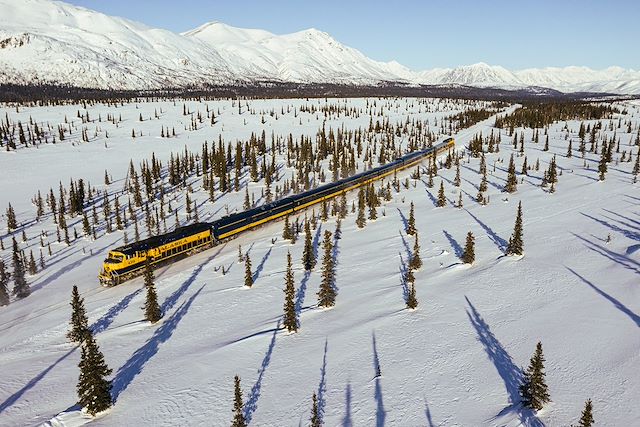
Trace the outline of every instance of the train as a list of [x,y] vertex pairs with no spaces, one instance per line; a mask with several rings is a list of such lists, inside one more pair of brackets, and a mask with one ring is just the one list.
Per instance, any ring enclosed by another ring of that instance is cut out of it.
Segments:
[[152,237],[110,250],[104,262],[98,278],[102,286],[114,286],[142,274],[148,259],[152,267],[179,259],[212,247],[218,243],[257,226],[300,211],[314,205],[416,165],[427,157],[436,156],[455,147],[455,138],[449,137],[439,143],[425,149],[409,153],[389,163],[334,182],[251,209],[242,212],[229,215],[209,223],[197,223],[181,227],[169,233]]

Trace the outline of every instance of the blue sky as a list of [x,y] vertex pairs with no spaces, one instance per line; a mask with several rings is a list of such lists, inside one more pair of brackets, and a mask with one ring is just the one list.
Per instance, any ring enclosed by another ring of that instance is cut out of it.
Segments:
[[600,69],[612,65],[640,69],[640,25],[637,20],[640,15],[640,0],[597,1],[593,0],[484,1],[480,0],[390,1],[306,0],[241,0],[229,1],[195,0],[66,0],[71,3],[112,15],[120,16],[177,32],[189,30],[209,21],[220,21],[233,26],[264,29],[279,35],[313,27],[327,32],[342,43],[355,48],[374,59],[384,61],[395,60],[415,70],[439,67],[447,67],[482,62],[514,69],[551,66],[582,65]]

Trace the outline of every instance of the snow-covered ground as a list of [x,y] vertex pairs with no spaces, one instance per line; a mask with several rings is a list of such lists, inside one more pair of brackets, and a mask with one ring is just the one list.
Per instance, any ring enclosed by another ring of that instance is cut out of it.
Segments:
[[[566,122],[574,152],[568,159],[565,122],[549,126],[550,152],[543,152],[543,129],[538,144],[531,142],[531,129],[526,129],[525,150],[529,166],[540,160],[540,170],[521,177],[516,194],[502,193],[513,139],[502,130],[500,152],[486,155],[489,178],[488,205],[476,203],[479,159],[464,157],[461,167],[463,209],[456,208],[455,168],[440,168],[433,188],[427,188],[425,174],[378,207],[378,219],[358,230],[353,212],[342,222],[342,238],[337,241],[337,305],[326,311],[315,307],[321,270],[305,273],[301,264],[303,238],[292,244],[281,239],[282,221],[270,224],[156,272],[156,285],[165,317],[155,326],[142,321],[144,298],[141,278],[110,288],[99,287],[96,276],[108,250],[122,243],[123,232],[99,233],[96,241],[81,237],[69,246],[57,243],[51,214],[37,223],[31,199],[37,191],[58,193],[58,183],[80,178],[113,194],[122,190],[130,158],[136,166],[153,153],[165,163],[172,152],[199,151],[203,142],[246,140],[265,131],[268,148],[272,137],[314,138],[318,129],[366,129],[381,111],[391,124],[421,121],[439,136],[443,117],[476,105],[460,101],[403,99],[242,101],[241,113],[234,101],[185,102],[188,111],[205,113],[206,104],[217,116],[213,127],[206,118],[197,131],[187,131],[192,118],[183,115],[183,101],[111,105],[16,108],[0,107],[0,118],[56,126],[66,118],[78,128],[63,142],[0,152],[0,209],[11,203],[30,240],[25,244],[15,232],[22,249],[38,254],[40,230],[47,230],[53,253],[43,271],[29,278],[33,294],[0,309],[0,425],[77,425],[85,422],[75,406],[80,351],[66,340],[71,286],[78,285],[103,354],[113,373],[114,407],[92,423],[96,425],[230,425],[233,400],[233,376],[240,375],[250,425],[276,426],[308,425],[312,394],[316,391],[325,425],[452,426],[565,426],[576,422],[587,398],[593,399],[597,425],[632,426],[639,421],[640,323],[640,193],[632,182],[632,163],[614,161],[633,144],[640,121],[640,104],[619,104],[627,113],[605,121],[599,135],[620,138],[620,154],[615,153],[604,183],[597,180],[598,154],[579,155],[578,121]],[[538,415],[519,408],[518,384],[538,341],[543,343],[551,402]],[[411,200],[414,204],[424,266],[416,274],[418,310],[405,309],[402,272],[414,240],[403,231]],[[201,220],[214,219],[242,206],[245,184],[259,201],[264,182],[252,183],[244,175],[241,189],[209,202],[198,177],[192,179]],[[284,272],[288,250],[293,258],[301,329],[293,335],[279,329],[284,299]],[[523,259],[502,256],[521,200],[524,208],[525,252]],[[542,175],[554,153],[561,173],[555,194],[539,188]],[[252,289],[243,288],[244,264],[238,262],[238,245],[250,253],[256,281]],[[458,258],[468,230],[476,236],[476,263],[462,266]],[[476,133],[490,134],[493,118],[455,134],[460,151]],[[301,112],[300,107],[328,105],[353,107],[359,116]],[[313,230],[317,245],[324,230],[335,231],[335,216]],[[441,178],[449,201],[445,208],[434,207]],[[10,267],[10,240],[2,220],[3,257]],[[292,176],[283,154],[277,156],[281,181]],[[176,128],[177,138],[160,138],[160,126]],[[89,112],[92,123],[80,124],[76,111]],[[81,127],[87,127],[90,143],[79,142]],[[183,191],[175,194],[184,222]],[[118,126],[106,121],[107,114],[123,117]],[[103,185],[105,168],[116,182]],[[78,218],[66,220],[82,234]],[[518,172],[524,159],[515,157]],[[401,181],[410,176],[409,170],[399,175]],[[395,141],[407,146],[404,135]],[[144,136],[131,138],[132,129]]]

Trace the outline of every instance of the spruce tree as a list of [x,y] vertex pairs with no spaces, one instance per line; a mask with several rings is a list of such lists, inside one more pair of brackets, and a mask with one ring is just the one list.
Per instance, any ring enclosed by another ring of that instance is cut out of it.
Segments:
[[413,202],[411,202],[410,207],[409,217],[407,222],[406,233],[409,235],[414,235],[416,232],[415,217],[414,210],[414,206]]
[[88,333],[83,343],[81,353],[81,359],[79,364],[80,372],[77,388],[78,396],[80,405],[87,410],[89,414],[94,415],[107,409],[112,406],[111,386],[111,382],[105,378],[110,375],[112,371],[108,367],[92,333]]
[[21,299],[26,297],[30,295],[31,291],[29,286],[25,278],[25,271],[23,262],[20,253],[17,242],[13,236],[12,240],[13,246],[13,252],[12,256],[13,264],[13,277],[14,283],[13,294]]
[[298,328],[298,321],[295,308],[295,294],[294,275],[292,268],[291,254],[288,251],[287,258],[287,267],[285,277],[285,287],[284,291],[285,295],[284,312],[284,327],[290,332],[296,332]]
[[513,155],[513,153],[510,158],[510,161],[508,169],[508,175],[506,184],[504,188],[504,192],[514,193],[517,189],[517,181],[515,165]]
[[10,304],[10,297],[9,293],[8,286],[10,275],[6,269],[6,267],[2,259],[0,259],[0,306],[4,306]]
[[317,397],[316,393],[314,392],[312,396],[312,406],[310,422],[310,427],[321,427],[322,423],[319,412]]
[[519,203],[513,233],[509,240],[506,253],[509,255],[523,255],[523,234],[522,205],[520,201]]
[[418,305],[418,303],[416,295],[415,285],[412,281],[411,283],[406,300],[406,304],[407,308],[412,309],[416,309]]
[[237,374],[234,379],[234,406],[233,410],[234,416],[231,427],[246,427],[247,425],[244,415],[243,410],[243,403],[241,387],[240,382],[240,378]]
[[588,399],[585,403],[585,407],[582,413],[581,417],[579,421],[578,427],[592,427],[594,423],[594,420],[592,412],[592,403],[591,399]]
[[438,193],[437,203],[437,207],[445,207],[446,203],[446,200],[444,186],[443,182],[441,179],[440,187]]
[[405,273],[404,281],[407,283],[414,283],[415,281],[415,277],[414,275],[413,270],[409,265]]
[[409,263],[409,268],[413,269],[417,269],[421,268],[422,264],[423,264],[420,255],[420,248],[418,238],[418,234],[416,231],[414,238],[414,244],[413,251],[410,262]]
[[144,271],[144,284],[147,291],[144,309],[145,311],[145,319],[151,323],[155,323],[161,319],[162,315],[157,296],[154,283],[154,278],[153,269],[149,258],[146,257]]
[[33,253],[33,251],[30,251],[30,255],[28,265],[28,271],[30,275],[34,275],[37,274],[37,267]]
[[473,235],[471,231],[469,231],[466,238],[466,242],[463,254],[462,255],[462,261],[467,264],[472,264],[475,260],[475,252],[474,248],[475,244],[475,240]]
[[322,265],[322,278],[318,294],[318,306],[326,308],[335,305],[336,291],[335,293],[334,282],[335,276],[333,254],[333,245],[331,239],[332,233],[327,230],[324,233],[324,237],[322,245],[324,251]]
[[531,359],[529,366],[524,375],[523,382],[520,386],[520,391],[522,398],[522,402],[524,406],[535,410],[541,410],[544,404],[550,402],[550,398],[548,393],[548,389],[545,381],[544,364],[544,359],[541,342],[538,342],[535,353]]
[[17,227],[17,222],[15,212],[10,203],[6,211],[7,225],[8,232],[9,231],[10,232],[14,231]]
[[70,323],[71,327],[67,334],[67,337],[71,342],[81,343],[92,333],[89,329],[87,317],[83,299],[80,295],[77,286],[74,284],[72,291],[72,299],[70,304],[72,308],[71,318]]
[[366,223],[365,210],[365,201],[364,192],[362,188],[360,188],[358,195],[358,211],[356,221],[358,228],[362,228],[365,227]]
[[603,146],[601,157],[598,168],[599,175],[599,179],[600,181],[604,181],[605,180],[605,176],[607,172],[607,151]]
[[283,230],[282,234],[282,238],[285,240],[290,240],[291,238],[291,229],[288,214],[285,218]]
[[248,252],[245,256],[245,281],[244,285],[247,287],[251,288],[254,282],[253,279],[253,275],[251,269],[251,262],[250,257]]
[[310,271],[314,268],[316,263],[316,259],[315,254],[313,248],[312,238],[309,221],[305,221],[305,237],[303,255],[302,262],[304,267],[306,271]]

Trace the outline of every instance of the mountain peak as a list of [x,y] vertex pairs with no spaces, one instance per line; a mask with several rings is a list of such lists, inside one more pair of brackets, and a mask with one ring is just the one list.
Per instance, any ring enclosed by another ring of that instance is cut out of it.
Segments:
[[47,83],[106,89],[156,89],[197,85],[203,83],[235,84],[239,81],[277,81],[301,83],[335,83],[357,85],[375,85],[385,82],[396,82],[431,85],[445,84],[508,88],[536,86],[551,88],[565,92],[584,91],[619,93],[640,93],[640,72],[616,67],[598,70],[575,66],[510,71],[500,66],[481,62],[449,69],[434,69],[415,72],[395,61],[383,62],[372,60],[356,49],[344,45],[316,27],[278,36],[266,30],[237,28],[216,20],[207,22],[192,30],[179,34],[149,27],[123,18],[114,17],[58,1],[46,0],[0,0],[0,83]]

